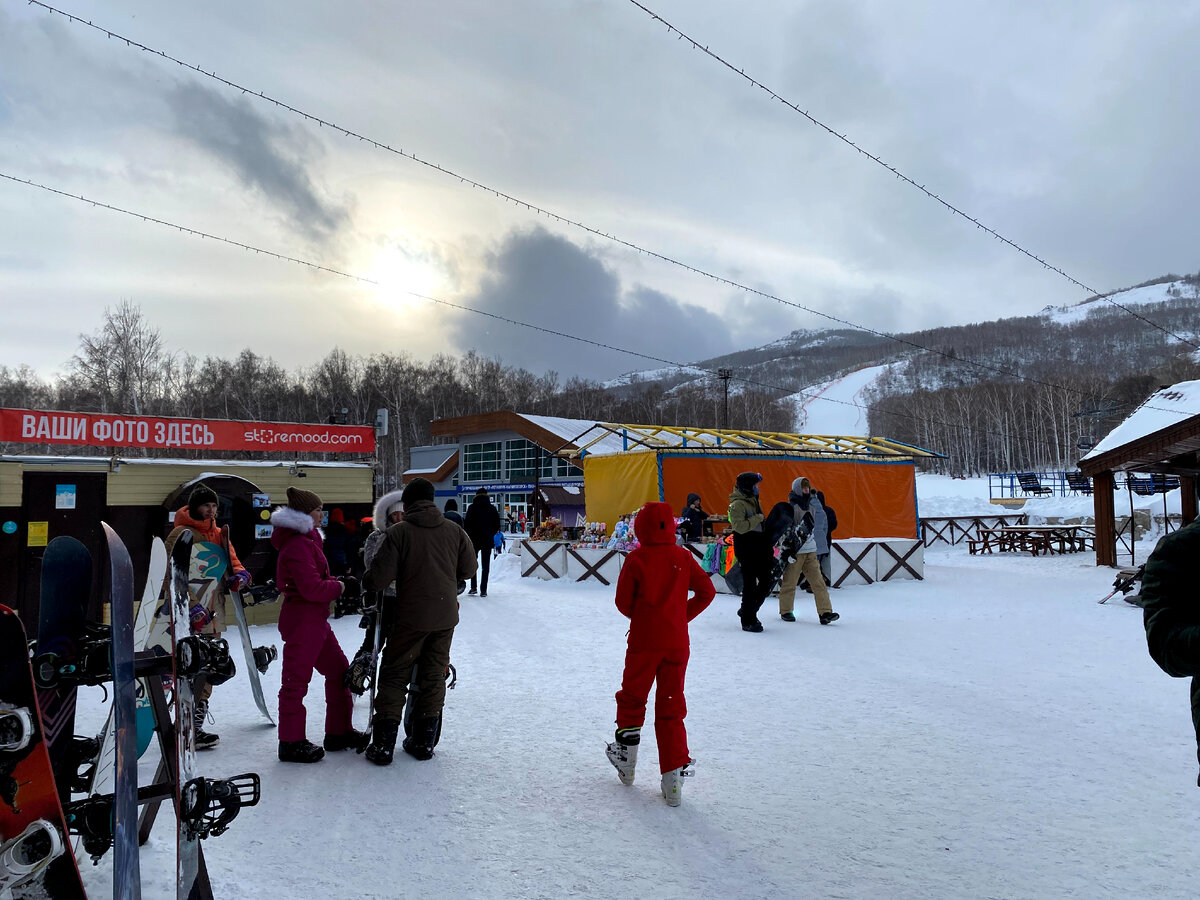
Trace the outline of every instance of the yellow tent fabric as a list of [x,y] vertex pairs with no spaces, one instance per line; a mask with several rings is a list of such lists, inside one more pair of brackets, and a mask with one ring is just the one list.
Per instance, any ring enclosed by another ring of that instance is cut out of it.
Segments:
[[587,456],[582,460],[584,472],[586,515],[588,521],[607,523],[609,535],[621,516],[637,510],[646,503],[659,500],[656,453],[650,452],[632,452],[608,456]]

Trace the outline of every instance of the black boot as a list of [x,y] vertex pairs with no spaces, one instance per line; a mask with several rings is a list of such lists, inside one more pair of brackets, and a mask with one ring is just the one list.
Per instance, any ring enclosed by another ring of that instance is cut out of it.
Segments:
[[305,740],[287,742],[283,740],[279,742],[278,758],[282,761],[300,763],[314,763],[322,759],[325,754],[325,750]]
[[352,749],[361,752],[367,747],[371,736],[364,732],[351,729],[345,733],[335,734],[326,733],[323,743],[324,749],[330,752],[334,752]]
[[437,741],[440,719],[440,715],[435,716],[428,716],[420,720],[414,725],[412,735],[405,739],[402,745],[405,752],[419,760],[429,760],[434,754],[434,747]]
[[400,724],[399,720],[387,718],[378,718],[373,725],[371,741],[366,750],[366,758],[377,765],[383,766],[390,765],[393,760],[395,744]]

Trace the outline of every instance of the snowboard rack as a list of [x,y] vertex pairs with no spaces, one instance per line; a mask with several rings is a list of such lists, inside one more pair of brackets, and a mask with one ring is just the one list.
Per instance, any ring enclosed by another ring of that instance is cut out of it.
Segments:
[[61,687],[102,685],[112,680],[111,655],[111,634],[108,626],[89,623],[73,654],[68,656],[52,652],[41,653],[34,656],[32,665],[35,684],[40,689],[49,690]]
[[223,834],[242,808],[257,805],[261,795],[260,777],[255,773],[247,773],[226,779],[218,780],[202,777],[195,778],[185,784],[181,793],[180,816],[191,837],[200,839]]

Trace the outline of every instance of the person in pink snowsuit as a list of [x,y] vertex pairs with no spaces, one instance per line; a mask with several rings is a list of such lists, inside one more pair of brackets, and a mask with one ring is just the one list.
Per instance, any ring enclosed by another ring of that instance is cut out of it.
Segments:
[[684,682],[690,651],[688,623],[707,608],[716,594],[712,582],[688,549],[676,545],[676,521],[668,503],[654,502],[646,504],[636,515],[633,529],[641,545],[627,556],[619,575],[615,601],[618,610],[630,619],[627,650],[621,690],[616,693],[617,717],[616,741],[608,745],[607,754],[624,784],[632,784],[649,690],[657,680],[654,722],[662,777],[661,789],[669,805],[679,806],[683,777],[692,774],[684,720],[686,713]]
[[[322,500],[314,493],[291,487],[287,489],[288,505],[275,510],[270,519],[273,526],[271,542],[278,551],[276,582],[283,596],[278,628],[284,641],[279,708],[279,757],[281,761],[309,763],[318,761],[329,751],[365,747],[369,736],[352,728],[352,695],[343,680],[349,664],[329,624],[330,604],[342,595],[346,583],[331,576],[319,526],[322,514]],[[319,747],[306,740],[306,711],[303,703],[314,669],[325,677],[326,714],[324,747]]]

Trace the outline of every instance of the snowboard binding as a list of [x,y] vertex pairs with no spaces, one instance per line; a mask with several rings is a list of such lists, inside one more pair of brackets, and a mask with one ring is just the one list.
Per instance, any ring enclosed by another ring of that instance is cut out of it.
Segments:
[[270,663],[279,657],[277,649],[274,645],[256,647],[252,648],[255,662],[255,668],[262,674],[266,674]]
[[274,580],[269,580],[263,584],[247,587],[241,592],[242,602],[245,607],[249,607],[262,603],[275,602],[279,600],[280,592]]
[[222,684],[234,676],[236,669],[230,656],[228,643],[224,638],[208,635],[191,635],[177,641],[176,656],[177,675],[190,678],[202,673],[206,675],[208,683],[214,685]]
[[64,808],[64,814],[70,834],[80,836],[82,846],[91,858],[94,865],[98,864],[101,857],[113,846],[114,835],[113,794],[104,794],[89,797],[73,802]]
[[64,771],[70,772],[70,789],[72,793],[88,793],[94,777],[100,751],[100,739],[93,737],[73,736],[65,754]]
[[56,858],[66,852],[65,843],[58,829],[47,819],[38,819],[28,825],[22,833],[0,846],[0,894],[33,882]]
[[32,741],[35,735],[34,717],[28,708],[5,707],[0,709],[0,752],[11,753],[17,753],[27,748]]
[[38,688],[50,690],[62,687],[102,685],[112,680],[111,661],[111,635],[108,626],[89,624],[71,656],[48,652],[36,655],[33,660],[34,679]]
[[180,817],[190,840],[218,836],[225,832],[243,807],[254,806],[259,802],[261,791],[260,777],[255,773],[248,773],[221,780],[217,780],[201,777],[193,779],[185,784],[182,791],[180,805]]

